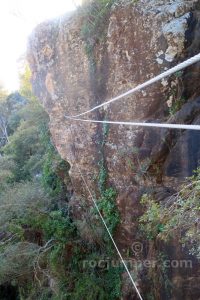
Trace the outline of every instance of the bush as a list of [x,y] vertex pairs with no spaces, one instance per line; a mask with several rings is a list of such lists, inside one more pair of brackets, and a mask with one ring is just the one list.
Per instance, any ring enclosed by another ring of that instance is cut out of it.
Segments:
[[96,62],[94,52],[94,48],[97,43],[105,38],[106,30],[109,18],[110,10],[112,6],[115,2],[118,2],[115,0],[96,0],[98,1],[93,1],[83,9],[87,12],[86,13],[84,17],[85,20],[83,24],[81,33],[82,37],[85,42],[85,50],[89,60],[90,64],[90,70],[93,74],[94,73],[96,69]]
[[6,224],[10,224],[11,221],[23,219],[33,218],[38,215],[45,213],[50,206],[51,200],[39,183],[35,181],[36,182],[25,182],[17,183],[9,187],[4,191],[0,195],[0,205],[1,209],[0,212],[0,226],[4,228]]
[[9,245],[5,247],[4,252],[0,251],[0,263],[1,267],[0,270],[0,285],[5,283],[6,282],[10,282],[14,279],[15,279],[19,276],[28,276],[26,275],[33,271],[33,267],[34,265],[35,259],[38,253],[38,246],[35,244],[19,242],[18,243]]
[[117,193],[113,188],[109,188],[105,190],[98,202],[98,206],[104,217],[107,225],[111,233],[115,233],[114,232],[117,226],[120,222],[120,216],[118,211],[117,208],[115,200],[116,200]]
[[189,178],[188,180],[178,193],[172,197],[169,202],[165,203],[158,203],[150,196],[144,195],[141,202],[145,206],[146,210],[144,214],[140,219],[140,226],[143,232],[148,239],[154,240],[159,239],[167,242],[175,236],[179,239],[183,246],[189,247],[190,253],[200,257],[200,246],[199,248],[200,240],[199,230],[200,206],[199,200],[200,194],[200,169],[198,169],[193,177]]

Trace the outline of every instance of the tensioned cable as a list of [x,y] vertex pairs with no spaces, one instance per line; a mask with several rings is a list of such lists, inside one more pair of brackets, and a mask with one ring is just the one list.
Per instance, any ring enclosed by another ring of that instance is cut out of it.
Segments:
[[179,129],[196,130],[200,130],[200,125],[191,125],[181,124],[155,123],[136,122],[115,121],[103,120],[97,120],[87,119],[75,118],[66,116],[66,118],[71,120],[74,121],[78,121],[92,123],[112,124],[117,125],[138,126],[149,127],[165,128],[172,129]]
[[77,115],[72,116],[68,116],[66,117],[76,118],[85,115],[111,103],[121,99],[128,96],[129,95],[141,90],[148,86],[173,74],[199,61],[200,61],[200,53],[191,58],[166,71],[159,75],[145,82],[126,92],[103,103],[99,105],[98,105],[93,108],[89,110],[84,112]]
[[[166,128],[187,129],[200,130],[200,125],[195,125],[173,124],[163,124],[155,123],[133,122],[125,122],[109,121],[103,120],[105,121],[93,120],[87,120],[76,118],[82,116],[102,107],[118,100],[129,95],[146,87],[160,80],[193,64],[200,61],[200,52],[199,54],[174,67],[167,71],[149,80],[142,84],[141,84],[130,90],[97,106],[87,111],[77,115],[73,116],[64,116],[68,119],[85,122],[115,124],[121,125],[138,126],[153,127]],[[83,181],[95,206],[100,217],[105,227],[114,246],[124,266],[135,289],[140,300],[144,300],[143,299],[138,289],[122,256],[118,248],[102,215],[86,181],[77,163],[77,167]]]
[[90,192],[89,186],[88,186],[86,181],[81,172],[80,168],[78,167],[81,177],[87,189],[94,204],[103,223],[115,248],[125,268],[132,283],[137,293],[139,298],[142,300],[144,300],[143,299],[136,285],[125,262],[115,242],[105,221],[102,215],[94,198],[91,191]]
[[[87,190],[92,200],[99,215],[105,227],[112,242],[120,258],[127,273],[130,279],[137,294],[140,300],[144,300],[143,299],[137,287],[135,282],[132,277],[130,272],[123,258],[111,233],[105,221],[103,216],[100,211],[96,201],[82,173],[77,163],[75,163],[76,166],[84,184],[85,184]],[[71,128],[70,129],[72,136],[73,136]]]

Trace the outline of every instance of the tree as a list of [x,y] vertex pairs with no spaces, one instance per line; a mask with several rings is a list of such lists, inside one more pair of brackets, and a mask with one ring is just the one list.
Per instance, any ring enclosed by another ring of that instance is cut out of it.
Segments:
[[22,96],[30,100],[35,100],[36,98],[33,93],[32,91],[31,78],[31,71],[27,63],[26,62],[23,72],[21,72],[20,77],[20,87],[19,91]]
[[0,90],[0,145],[7,143],[9,140],[8,133],[7,128],[8,130],[8,119],[9,113],[6,101],[7,96],[5,92],[6,91]]
[[18,126],[20,122],[20,116],[17,114],[26,103],[27,102],[25,98],[21,96],[18,92],[16,92],[8,96],[2,89],[0,92],[0,139],[1,139],[0,143],[0,147],[4,145],[9,142],[9,136],[12,132]]

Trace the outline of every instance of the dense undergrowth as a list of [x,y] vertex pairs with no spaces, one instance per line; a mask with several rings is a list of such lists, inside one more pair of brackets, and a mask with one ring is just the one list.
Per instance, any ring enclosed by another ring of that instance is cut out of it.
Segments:
[[[2,95],[1,102],[1,113],[6,121],[7,135],[1,130],[0,167],[0,261],[0,299],[11,299],[11,292],[13,288],[17,294],[16,299],[36,299],[40,300],[51,299],[103,299],[119,299],[121,287],[120,275],[122,270],[118,268],[91,267],[90,261],[97,261],[109,255],[113,257],[113,249],[106,236],[106,232],[103,232],[101,243],[88,243],[83,239],[71,212],[67,182],[71,182],[68,175],[70,165],[62,160],[52,144],[48,128],[48,117],[36,99],[32,95],[29,83],[29,70],[27,69],[21,79],[21,94],[17,93],[10,96]],[[105,187],[102,191],[99,205],[113,233],[119,220],[118,214],[113,214],[116,210],[114,202],[116,193],[113,189]]]
[[[200,170],[198,169],[192,177],[186,179],[185,183],[176,194],[173,195],[163,202],[158,201],[150,194],[144,194],[141,200],[141,203],[144,208],[144,213],[139,220],[141,236],[146,240],[149,245],[150,251],[150,260],[155,262],[155,266],[151,265],[147,270],[148,285],[149,285],[148,299],[156,299],[159,297],[158,290],[163,290],[168,300],[171,299],[172,295],[173,285],[170,278],[173,267],[177,268],[178,264],[180,269],[187,274],[192,267],[193,263],[197,262],[200,257],[200,230],[199,226],[200,212],[200,204],[199,200],[200,194]],[[175,251],[179,251],[179,257],[173,256],[169,256],[171,247]],[[175,266],[169,264],[174,262]],[[174,249],[174,245],[178,249]]]
[[194,176],[188,178],[186,183],[178,193],[170,197],[166,203],[158,203],[152,196],[145,194],[142,199],[141,202],[144,206],[146,210],[144,214],[140,219],[140,228],[148,240],[154,241],[158,240],[166,242],[166,243],[175,238],[179,240],[183,247],[186,247],[189,251],[189,253],[195,255],[198,259],[200,256],[200,244],[199,229],[200,207],[199,199],[200,193],[200,171],[198,168]]

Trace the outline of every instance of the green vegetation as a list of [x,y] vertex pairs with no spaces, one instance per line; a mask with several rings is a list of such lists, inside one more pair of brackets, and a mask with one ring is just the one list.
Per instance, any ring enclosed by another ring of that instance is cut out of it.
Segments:
[[169,109],[169,115],[172,116],[176,114],[181,108],[186,101],[185,97],[183,96],[184,91],[183,78],[182,80],[183,72],[181,71],[175,73],[173,79],[171,83],[171,88],[169,96],[169,100],[167,102]]
[[[90,71],[93,75],[97,71],[96,68],[95,47],[99,42],[102,45],[105,40],[106,31],[110,13],[112,5],[118,1],[116,0],[97,0],[84,7],[84,21],[81,34],[83,39],[85,43],[85,50],[89,60],[90,64]],[[120,222],[120,218],[119,213],[116,206],[116,198],[117,194],[116,190],[112,187],[108,186],[108,176],[104,151],[104,146],[105,146],[109,130],[109,125],[104,123],[102,133],[102,140],[100,144],[100,148],[101,158],[99,162],[99,168],[98,185],[100,196],[98,200],[98,205],[101,212],[112,234],[115,232],[117,226]],[[107,233],[105,233],[105,239],[108,243]],[[98,79],[98,85],[101,81],[101,78]],[[113,247],[110,245],[111,249]]]
[[116,204],[117,191],[112,187],[108,186],[108,175],[104,150],[104,147],[106,144],[107,139],[109,131],[109,127],[108,123],[103,125],[102,136],[102,141],[100,147],[101,159],[99,162],[99,168],[98,185],[100,194],[100,198],[98,200],[98,206],[104,218],[109,229],[112,234],[114,233],[117,227],[117,226],[120,222],[120,217]]
[[[90,267],[90,260],[97,262],[113,251],[107,239],[98,235],[98,242],[93,238],[89,244],[82,236],[83,221],[74,221],[67,190],[66,182],[70,181],[68,173],[70,168],[69,164],[61,159],[52,144],[48,127],[48,116],[32,94],[29,83],[30,73],[27,67],[21,78],[21,94],[17,93],[9,96],[2,93],[1,119],[6,120],[7,137],[1,130],[2,141],[0,148],[0,248],[0,299],[5,299],[5,287],[9,287],[16,291],[20,300],[29,299],[43,300],[48,299],[57,300],[64,299],[107,299],[116,300],[120,298],[121,284],[120,275],[122,271],[120,268],[103,268],[98,266]],[[101,171],[101,196],[99,200],[99,206],[111,231],[114,232],[119,218],[115,205],[116,192],[106,184],[107,174]],[[90,209],[88,221],[96,219],[96,224],[100,227],[97,216]],[[94,235],[95,227],[92,231],[86,234]],[[84,267],[84,261],[88,262]]]
[[43,161],[42,161],[44,154],[46,151],[45,147],[42,143],[41,129],[43,125],[47,119],[46,115],[37,102],[30,102],[18,112],[18,114],[20,121],[18,125],[15,129],[13,134],[10,136],[9,141],[4,147],[2,151],[6,156],[11,158],[15,163],[15,168],[13,171],[14,180],[17,181],[30,178],[40,172],[42,167]]
[[169,108],[169,114],[172,116],[181,109],[181,108],[185,102],[185,99],[182,97],[179,98],[172,102],[172,104]]
[[110,10],[112,6],[118,0],[98,0],[93,2],[85,7],[84,8],[85,16],[85,21],[82,28],[82,36],[85,41],[90,42],[86,46],[87,53],[90,53],[90,50],[92,50],[95,44],[100,41],[104,37],[105,31],[105,26],[108,21],[109,13],[110,15]]
[[156,274],[155,271],[155,267],[150,267],[147,271],[150,282],[149,289],[152,295],[154,295],[152,299],[156,299],[158,287],[164,290],[169,300],[171,297],[172,284],[170,281],[170,266],[166,267],[165,261],[169,259],[165,254],[166,249],[176,241],[184,250],[198,259],[200,258],[200,239],[198,222],[200,215],[200,205],[199,201],[200,193],[200,168],[195,173],[195,175],[188,179],[181,189],[177,194],[170,197],[167,202],[158,202],[149,194],[143,195],[141,202],[145,210],[144,214],[140,218],[140,229],[143,239],[148,240],[151,248],[151,259],[156,260]]
[[84,22],[82,28],[81,34],[83,39],[85,43],[85,50],[89,60],[90,64],[90,69],[91,73],[95,73],[96,69],[96,60],[94,50],[96,45],[100,43],[102,44],[105,39],[106,31],[107,26],[109,18],[111,8],[114,3],[118,1],[119,0],[96,0],[98,1],[93,1],[93,2],[84,7],[82,13],[84,17]]
[[117,192],[112,188],[107,188],[100,199],[99,198],[98,206],[102,213],[105,219],[107,225],[111,233],[114,233],[117,226],[120,222],[120,216],[116,206],[116,201]]
[[182,244],[185,248],[186,246],[190,249],[190,253],[200,257],[200,253],[199,244],[200,241],[199,236],[199,232],[198,221],[200,213],[200,206],[199,202],[200,190],[200,170],[198,169],[193,177],[188,180],[189,182],[187,185],[183,186],[181,190],[175,195],[166,203],[158,203],[150,196],[144,195],[141,202],[145,206],[146,210],[145,214],[140,218],[141,230],[149,240],[161,240],[165,242],[169,242],[175,236]]

